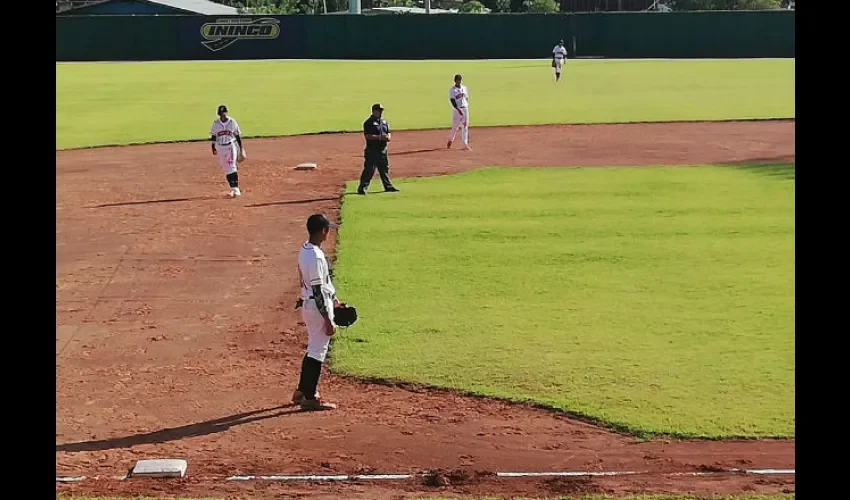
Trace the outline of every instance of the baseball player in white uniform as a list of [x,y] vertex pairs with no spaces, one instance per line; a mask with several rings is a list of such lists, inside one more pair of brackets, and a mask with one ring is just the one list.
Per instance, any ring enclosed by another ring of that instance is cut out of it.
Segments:
[[552,63],[552,67],[554,68],[556,81],[559,81],[561,77],[562,67],[564,62],[567,57],[567,51],[564,45],[564,41],[560,40],[558,44],[554,47],[552,52],[553,56]]
[[308,217],[307,224],[309,240],[304,243],[299,253],[298,262],[301,284],[301,297],[299,304],[302,309],[302,317],[308,332],[308,343],[306,353],[302,361],[301,373],[298,386],[292,397],[292,402],[305,410],[328,410],[336,408],[335,404],[326,402],[321,399],[317,389],[322,367],[327,355],[331,338],[337,329],[334,320],[334,307],[340,305],[331,277],[330,266],[320,245],[326,240],[330,230],[338,227],[320,214],[315,214]]
[[449,91],[449,99],[452,106],[452,127],[448,139],[447,148],[451,148],[459,128],[461,129],[461,139],[465,149],[470,151],[469,140],[469,95],[467,87],[462,82],[462,77],[459,73],[454,76],[454,84]]
[[241,192],[238,185],[237,163],[246,156],[242,141],[240,127],[234,118],[227,116],[228,110],[226,105],[219,105],[217,111],[218,119],[214,120],[211,128],[212,154],[218,156],[220,166],[224,170],[226,178],[231,190],[229,194],[232,197],[240,196]]

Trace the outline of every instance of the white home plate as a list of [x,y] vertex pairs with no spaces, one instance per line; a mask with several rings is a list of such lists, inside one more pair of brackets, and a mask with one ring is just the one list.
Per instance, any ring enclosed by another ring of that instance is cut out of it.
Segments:
[[184,477],[187,469],[187,461],[180,459],[150,459],[146,460],[139,460],[131,472],[131,477]]
[[315,163],[303,163],[294,168],[297,170],[312,170],[317,168],[317,164]]

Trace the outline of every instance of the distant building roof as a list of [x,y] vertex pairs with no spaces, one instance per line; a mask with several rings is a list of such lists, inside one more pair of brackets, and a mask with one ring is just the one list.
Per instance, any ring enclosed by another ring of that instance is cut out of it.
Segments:
[[153,5],[167,9],[176,13],[184,13],[200,15],[213,15],[236,16],[239,12],[237,8],[224,5],[207,0],[98,0],[81,0],[61,1],[57,0],[57,12],[79,11],[81,14],[90,10],[102,13],[104,4],[109,4],[114,1],[121,4],[133,3]]
[[238,10],[237,8],[224,5],[207,0],[142,0],[150,3],[154,3],[173,8],[203,15],[238,15]]

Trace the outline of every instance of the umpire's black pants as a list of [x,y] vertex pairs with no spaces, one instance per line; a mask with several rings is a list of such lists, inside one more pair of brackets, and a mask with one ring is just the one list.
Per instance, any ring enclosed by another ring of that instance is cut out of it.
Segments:
[[360,182],[358,191],[367,191],[376,170],[378,171],[384,190],[394,188],[388,173],[389,168],[388,161],[388,155],[386,150],[372,150],[366,149],[364,152],[364,166],[360,178]]

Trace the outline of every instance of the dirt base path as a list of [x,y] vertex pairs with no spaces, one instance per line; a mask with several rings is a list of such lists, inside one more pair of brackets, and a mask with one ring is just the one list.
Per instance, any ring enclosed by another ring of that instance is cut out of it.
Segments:
[[[296,253],[304,237],[303,220],[315,210],[337,217],[342,183],[359,177],[363,138],[355,133],[247,141],[249,159],[239,173],[244,197],[226,200],[224,180],[206,142],[57,152],[57,410],[56,463],[58,476],[122,476],[139,458],[187,458],[190,472],[185,480],[153,483],[104,479],[57,485],[57,492],[109,494],[145,493],[284,496],[310,493],[331,498],[397,498],[417,492],[556,494],[607,491],[775,492],[794,489],[794,476],[765,477],[742,474],[710,476],[670,475],[722,467],[794,469],[794,441],[637,441],[550,412],[450,394],[362,384],[334,376],[323,377],[321,390],[342,405],[339,411],[305,415],[285,405],[296,381],[305,335],[293,307],[297,292]],[[794,161],[794,122],[758,122],[487,128],[472,129],[475,151],[445,150],[445,131],[396,132],[391,149],[392,178],[446,174],[484,166],[593,166]],[[223,481],[233,474],[290,474],[409,473],[437,468],[471,471],[642,471],[642,475],[585,480],[497,479],[486,475],[455,478],[455,484],[431,489],[419,481],[317,485]],[[296,172],[291,167],[307,160],[320,164],[315,172]]]

